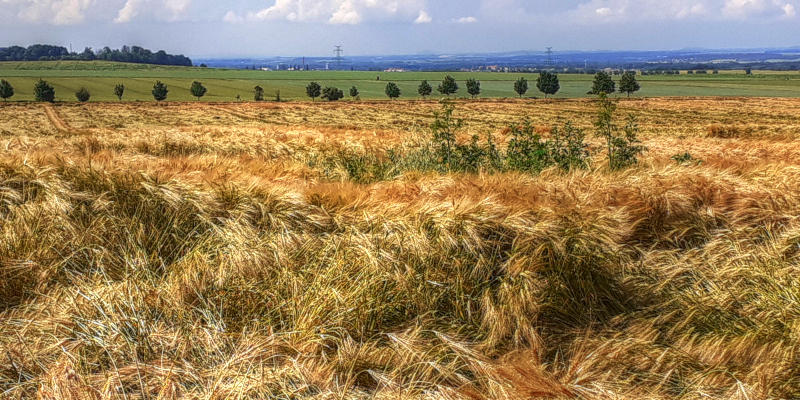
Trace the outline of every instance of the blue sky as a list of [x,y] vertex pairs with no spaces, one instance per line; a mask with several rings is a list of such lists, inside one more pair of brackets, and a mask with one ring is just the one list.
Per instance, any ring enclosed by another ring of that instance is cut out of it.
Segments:
[[132,44],[195,56],[312,56],[329,55],[334,44],[343,44],[349,55],[431,53],[448,53],[535,50],[550,46],[563,50],[674,49],[693,47],[721,48],[767,47],[800,45],[800,0],[394,0],[0,0],[0,25],[3,29],[0,45],[43,43],[96,47]]

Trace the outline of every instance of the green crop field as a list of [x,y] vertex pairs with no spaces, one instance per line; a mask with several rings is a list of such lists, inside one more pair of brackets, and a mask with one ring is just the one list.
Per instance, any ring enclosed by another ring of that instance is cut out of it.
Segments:
[[[283,100],[307,100],[304,89],[308,82],[316,81],[325,86],[335,86],[347,92],[352,85],[358,87],[362,99],[385,99],[384,88],[388,81],[396,82],[402,90],[402,98],[418,98],[416,88],[421,80],[428,80],[435,88],[446,72],[409,72],[291,71],[265,71],[172,67],[106,62],[57,61],[53,62],[0,62],[0,78],[8,80],[15,88],[16,94],[11,100],[24,101],[33,99],[32,91],[35,81],[42,77],[55,87],[57,101],[75,101],[74,92],[84,86],[92,93],[92,101],[116,101],[112,87],[122,82],[127,88],[124,100],[132,101],[152,101],[150,91],[155,80],[166,82],[170,90],[168,100],[179,101],[192,100],[189,90],[192,81],[199,80],[209,89],[203,101],[233,101],[238,94],[244,100],[252,99],[253,86],[259,85],[264,88],[266,100],[273,99],[279,90]],[[742,71],[724,71],[717,75],[639,76],[642,88],[637,97],[685,96],[800,97],[800,72],[757,72],[749,77]],[[514,97],[513,82],[522,75],[529,80],[530,89],[526,96],[542,96],[535,88],[536,74],[472,72],[450,73],[460,82],[459,96],[467,96],[463,81],[470,77],[482,81],[482,97]],[[560,74],[561,90],[555,97],[564,98],[584,97],[591,86],[592,75]]]

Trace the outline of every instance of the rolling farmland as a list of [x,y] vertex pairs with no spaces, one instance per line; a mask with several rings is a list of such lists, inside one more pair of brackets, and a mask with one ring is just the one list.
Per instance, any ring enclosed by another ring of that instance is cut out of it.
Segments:
[[[454,117],[464,121],[455,134],[458,145],[491,135],[499,150],[506,152],[525,120],[545,139],[569,121],[587,134],[588,166],[567,171],[552,166],[534,174],[516,170],[440,171],[404,160],[429,141],[438,101],[374,101],[323,103],[142,102],[0,103],[0,355],[0,397],[54,399],[194,398],[489,399],[571,398],[601,399],[800,398],[800,143],[800,98],[657,97],[619,100],[615,122],[623,126],[626,113],[636,115],[645,152],[629,169],[609,170],[604,159],[604,142],[593,133],[598,104],[589,99],[455,101]],[[212,100],[228,84],[224,97],[258,82],[273,83],[290,97],[311,77],[331,79],[339,74],[274,74],[280,81],[260,80],[260,72],[181,70],[101,72],[58,70],[48,77],[61,92],[82,84],[98,91],[124,77],[143,100],[156,75],[172,85],[202,78]],[[719,76],[710,91],[729,81],[738,90],[793,91],[771,76],[740,79],[761,84],[742,87],[738,77]],[[646,89],[668,91],[698,81],[643,81]],[[359,81],[361,74],[341,74],[342,88]],[[22,79],[36,79],[40,70],[15,69]],[[577,88],[589,82],[565,76]],[[409,74],[408,84],[428,74]]]
[[[422,79],[428,80],[435,88],[445,74],[440,72],[401,72],[279,71],[256,71],[154,66],[122,63],[61,61],[57,62],[0,62],[0,78],[9,80],[18,92],[13,100],[33,100],[32,89],[36,80],[42,78],[54,84],[57,101],[75,101],[74,93],[81,87],[86,87],[92,94],[92,101],[116,101],[112,87],[121,82],[128,88],[125,101],[153,101],[150,93],[154,80],[162,80],[170,87],[169,101],[193,101],[189,91],[192,81],[200,80],[209,90],[203,101],[235,101],[237,94],[244,100],[252,100],[254,86],[259,85],[265,89],[265,100],[272,100],[279,90],[283,100],[307,100],[304,87],[311,81],[318,81],[324,86],[335,86],[346,91],[354,85],[360,89],[362,99],[387,99],[384,90],[387,81],[396,82],[402,91],[401,98],[418,100],[417,87]],[[800,97],[800,72],[758,72],[753,76],[746,76],[743,71],[723,71],[719,75],[639,76],[643,88],[636,97],[691,96],[772,97]],[[497,98],[514,97],[513,82],[523,75],[531,83],[527,96],[543,97],[535,88],[536,74],[452,72],[461,87],[456,97],[467,97],[463,81],[471,77],[481,81],[483,97]],[[560,74],[561,90],[556,98],[584,98],[591,87],[592,75]]]

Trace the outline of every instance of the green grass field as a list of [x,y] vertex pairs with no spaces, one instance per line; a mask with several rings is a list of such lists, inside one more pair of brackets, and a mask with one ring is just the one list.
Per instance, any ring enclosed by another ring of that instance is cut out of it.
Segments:
[[[54,62],[0,62],[0,79],[6,79],[14,86],[16,93],[12,100],[20,101],[33,100],[32,90],[35,81],[41,78],[54,84],[57,101],[75,101],[74,92],[84,86],[92,93],[92,101],[114,101],[113,88],[117,83],[123,83],[127,88],[124,101],[152,101],[151,91],[154,80],[161,80],[169,86],[169,101],[193,100],[188,89],[192,81],[199,80],[209,89],[202,101],[233,101],[239,94],[243,100],[252,99],[253,86],[259,85],[264,87],[266,99],[272,99],[279,90],[284,100],[307,100],[304,89],[308,82],[317,81],[324,86],[335,86],[347,92],[352,85],[358,87],[362,99],[386,99],[384,89],[388,80],[398,83],[405,99],[418,98],[416,87],[422,79],[428,80],[435,88],[446,72],[403,72],[399,73],[324,71],[262,71],[173,67],[103,62],[58,61]],[[757,72],[752,76],[747,76],[741,71],[724,71],[718,75],[638,76],[643,89],[635,95],[641,97],[671,96],[800,97],[800,72]],[[463,81],[471,77],[481,80],[483,92],[480,97],[514,97],[513,82],[522,75],[529,79],[530,89],[527,96],[542,97],[535,87],[536,74],[451,72],[461,85],[458,96],[467,96]],[[555,97],[564,98],[584,97],[591,86],[592,75],[560,74],[561,90]]]

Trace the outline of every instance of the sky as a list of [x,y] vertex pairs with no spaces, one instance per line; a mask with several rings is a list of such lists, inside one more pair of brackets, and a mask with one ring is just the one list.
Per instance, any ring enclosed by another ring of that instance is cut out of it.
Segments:
[[559,50],[660,50],[694,48],[715,48],[719,49],[793,46],[800,45],[800,0],[226,0],[0,0],[0,47],[40,43],[70,45],[76,50],[91,47],[134,45],[197,57],[330,56],[334,45],[343,45],[346,55],[396,55],[400,54],[541,51],[547,46]]

